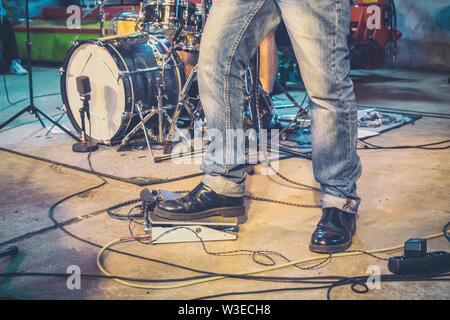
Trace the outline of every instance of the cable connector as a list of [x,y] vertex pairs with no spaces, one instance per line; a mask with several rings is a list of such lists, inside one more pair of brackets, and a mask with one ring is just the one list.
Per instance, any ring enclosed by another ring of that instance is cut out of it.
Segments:
[[133,240],[151,239],[151,235],[149,234],[136,234],[138,235],[129,236],[125,236],[120,238],[120,241]]

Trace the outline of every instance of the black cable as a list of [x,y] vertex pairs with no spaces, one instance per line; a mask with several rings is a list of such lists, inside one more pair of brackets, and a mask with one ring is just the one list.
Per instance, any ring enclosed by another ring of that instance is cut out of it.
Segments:
[[[404,275],[380,275],[380,282],[405,282],[412,281],[410,282],[429,281],[450,281],[450,272],[445,272],[443,273],[414,274]],[[335,288],[340,286],[351,285],[352,292],[359,293],[367,293],[369,289],[366,283],[369,276],[363,276],[359,277],[351,277],[344,279],[339,280],[332,284],[327,290],[327,299],[331,301],[331,291]],[[365,288],[361,290],[356,289],[357,284]],[[446,277],[448,278],[441,278]]]
[[[331,292],[333,289],[341,286],[350,285],[353,292],[361,294],[367,293],[369,289],[366,283],[369,276],[344,277],[340,276],[319,276],[315,277],[277,277],[286,279],[290,282],[296,283],[313,284],[326,284],[322,286],[280,288],[241,292],[229,292],[195,298],[194,300],[201,300],[236,295],[244,295],[288,291],[299,291],[310,290],[327,289],[327,299],[331,300]],[[431,281],[450,281],[450,272],[444,272],[442,273],[404,275],[380,275],[380,282],[407,282],[412,281],[416,282]],[[127,281],[144,282],[170,282],[173,280],[165,279],[144,279],[116,276],[97,275],[87,274],[80,274],[81,278],[90,280],[115,279]],[[71,274],[62,273],[14,272],[8,273],[0,273],[0,277],[10,278],[15,277],[34,277],[38,276],[43,277],[58,277],[67,278]],[[198,279],[202,277],[191,277],[184,280]],[[276,277],[264,277],[268,281]],[[364,290],[357,289],[357,286],[362,286]],[[257,276],[245,276],[252,278]],[[250,279],[253,280],[263,280],[261,279]],[[223,276],[218,273],[217,276]],[[237,278],[243,277],[239,275]]]
[[[280,257],[286,261],[291,262],[292,261],[280,253],[274,251],[258,250],[241,249],[228,251],[214,252],[209,251],[206,247],[205,241],[199,236],[197,232],[187,227],[179,226],[170,229],[160,235],[151,241],[156,241],[165,236],[173,232],[181,229],[191,231],[198,239],[202,246],[205,253],[209,255],[218,256],[227,256],[246,255],[250,255],[255,263],[265,266],[272,266],[276,265],[275,260],[270,256],[273,255]],[[331,260],[332,254],[330,255],[320,262],[312,266],[308,267],[300,267],[297,263],[292,265],[302,270],[310,270],[318,267],[322,265],[326,262]],[[269,263],[265,263],[257,260],[258,255],[270,261]]]
[[[186,281],[186,279],[195,279],[204,278],[210,276],[215,276],[220,275],[215,273],[209,272],[174,264],[159,260],[140,256],[116,250],[112,249],[107,249],[114,252],[127,255],[133,257],[163,264],[199,273],[203,273],[205,275],[195,277],[179,279],[159,279],[147,280],[145,281],[163,282]],[[67,234],[76,239],[85,243],[101,248],[101,246],[90,241],[79,237],[71,233],[64,228],[54,217],[54,210],[58,205],[67,200],[74,197],[84,193],[101,187],[108,182],[101,177],[98,177],[102,179],[102,183],[98,185],[73,194],[64,198],[53,204],[49,211],[49,217],[56,226]],[[236,275],[225,274],[221,276],[224,276],[234,278],[239,278],[246,279],[276,281],[274,280],[283,281],[293,281],[296,279],[284,277],[270,277],[252,276],[246,275],[242,276]],[[95,171],[92,166],[91,159],[90,160],[91,151],[88,156],[88,160],[91,170]]]
[[[126,201],[113,206],[106,209],[107,214],[112,218],[118,220],[128,220],[130,219],[130,215],[128,214],[120,214],[113,212],[113,210],[118,209],[125,206],[136,203],[142,200],[138,199],[134,199],[132,200]],[[138,215],[137,215],[133,217],[139,218],[144,217],[143,213]]]
[[[185,278],[171,279],[131,279],[135,281],[156,282],[172,282],[202,279],[211,276],[222,276],[230,278],[248,279],[266,281],[292,281],[299,282],[320,279],[317,277],[302,278],[286,277],[277,277],[255,276],[245,275],[219,274],[215,273],[192,268],[156,259],[144,257],[137,255],[109,248],[109,251],[148,261],[162,264],[198,273],[202,273],[203,275]],[[99,185],[85,189],[85,190],[69,195],[53,204],[49,210],[49,218],[55,225],[57,227],[70,236],[80,241],[99,248],[102,248],[102,246],[86,239],[84,239],[73,234],[64,228],[54,217],[54,211],[57,206],[69,199],[84,193],[101,187],[108,182],[101,177],[102,181]],[[90,166],[93,171],[92,165],[90,157],[91,153],[89,153],[88,158]],[[10,275],[20,275],[24,276],[25,274],[18,273],[16,274],[8,274]],[[0,274],[0,276],[9,276],[6,274]],[[63,275],[67,277],[69,275],[65,274]],[[117,275],[115,278],[119,278]],[[326,278],[330,280],[330,277]]]
[[406,145],[394,146],[381,146],[370,143],[369,142],[360,140],[362,144],[364,144],[370,146],[371,148],[366,147],[364,148],[359,148],[360,150],[367,149],[389,149],[393,150],[398,149],[414,149],[435,150],[442,150],[450,148],[450,146],[430,148],[432,146],[439,145],[447,143],[450,143],[450,140],[445,140],[433,143],[411,146]]
[[[127,278],[128,280],[146,282],[174,282],[201,279],[211,276],[220,276],[232,278],[267,281],[283,281],[311,283],[311,281],[329,279],[342,279],[345,277],[335,277],[331,276],[323,277],[305,277],[301,278],[295,277],[273,277],[259,276],[243,275],[223,274],[219,274],[187,267],[156,259],[144,257],[137,255],[109,248],[109,251],[148,261],[159,263],[166,265],[198,273],[202,273],[203,275],[198,276],[174,279],[143,279]],[[79,237],[71,233],[62,226],[58,222],[54,217],[54,210],[58,205],[67,200],[83,193],[100,187],[104,185],[104,181],[101,184],[73,194],[66,197],[53,204],[49,211],[49,217],[56,226],[70,236],[80,241],[96,247],[101,248],[102,246],[85,239]],[[0,277],[22,276],[33,275],[60,276],[68,277],[68,274],[58,275],[49,273],[45,274],[35,273],[1,273]],[[106,278],[106,276],[94,275],[90,277],[102,278]],[[125,277],[114,276],[110,278],[125,279]],[[307,290],[303,288],[297,290]]]
[[366,109],[371,109],[373,108],[378,111],[391,113],[402,114],[418,116],[431,117],[445,119],[450,119],[450,114],[442,113],[431,112],[419,111],[410,110],[385,107],[375,107],[363,106],[359,106],[356,108],[365,110]]
[[[306,287],[293,287],[270,289],[254,291],[230,292],[206,296],[196,298],[195,300],[200,300],[224,297],[226,296],[259,294],[264,293],[290,291],[301,291],[308,290],[327,289],[327,299],[331,301],[331,292],[333,289],[341,286],[350,285],[352,291],[359,294],[363,294],[369,292],[369,289],[366,282],[369,276],[358,276],[356,277],[341,277],[333,282],[329,285]],[[450,273],[446,273],[425,275],[423,274],[403,276],[391,275],[380,275],[380,282],[420,281],[450,281]],[[358,289],[357,286],[361,286],[363,290]],[[320,279],[322,277],[315,277],[316,279]],[[441,278],[443,277],[449,277],[447,278]]]
[[199,297],[191,300],[203,300],[216,298],[220,298],[228,296],[243,295],[259,294],[266,293],[278,292],[289,291],[299,291],[312,290],[325,289],[330,287],[328,284],[324,286],[302,287],[283,288],[271,289],[259,290],[255,291],[235,292],[230,292],[212,295]]
[[[198,279],[210,276],[222,276],[232,278],[259,280],[268,281],[291,281],[300,282],[306,280],[300,278],[284,277],[271,277],[257,276],[243,275],[223,274],[219,274],[187,267],[156,259],[148,258],[121,251],[116,250],[109,248],[108,250],[110,251],[145,260],[164,264],[166,265],[175,267],[198,273],[202,273],[205,275],[201,276],[179,279],[146,279],[145,282],[163,282],[186,281],[186,279]],[[98,185],[94,186],[68,196],[54,203],[49,210],[49,218],[54,224],[57,227],[70,236],[78,240],[96,247],[102,248],[102,246],[83,238],[76,236],[65,229],[64,226],[59,223],[54,216],[54,211],[57,206],[69,199],[87,192],[104,186],[107,182],[102,176],[96,175],[103,181]],[[0,274],[0,276],[20,276],[18,275],[25,276],[25,274],[17,273],[11,273],[9,274]],[[88,157],[89,166],[94,173],[95,171],[92,166],[91,159],[91,152],[89,152]],[[310,277],[309,280],[314,279],[320,279],[317,277]],[[137,281],[144,281],[144,279],[134,280]],[[69,275],[65,274],[63,275],[66,277]],[[45,274],[48,275],[55,275],[53,274]],[[37,273],[33,274],[37,276]],[[118,278],[116,275],[114,278]],[[302,290],[307,290],[303,288]]]

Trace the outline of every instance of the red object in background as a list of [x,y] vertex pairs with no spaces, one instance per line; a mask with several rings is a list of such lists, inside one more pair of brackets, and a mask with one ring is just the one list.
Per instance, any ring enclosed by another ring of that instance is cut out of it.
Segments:
[[[351,52],[351,63],[352,69],[368,69],[370,70],[382,68],[385,64],[386,54],[386,46],[391,46],[391,54],[394,62],[396,57],[396,41],[401,38],[402,33],[396,29],[396,16],[394,0],[353,0],[351,15],[351,25],[350,36],[348,44]],[[188,0],[189,2],[201,4],[203,0]],[[371,25],[375,24],[380,24],[375,28]],[[375,10],[372,6],[375,6],[379,9]]]
[[396,29],[396,16],[394,0],[356,0],[351,11],[351,26],[349,44],[351,55],[351,59],[352,69],[368,69],[370,70],[382,68],[385,64],[386,52],[386,48],[389,44],[392,50],[391,54],[394,61],[396,57],[396,42],[403,34]]

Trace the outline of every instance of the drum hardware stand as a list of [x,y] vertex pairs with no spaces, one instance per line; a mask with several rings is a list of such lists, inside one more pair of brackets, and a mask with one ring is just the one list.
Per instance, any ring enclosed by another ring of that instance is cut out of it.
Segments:
[[[56,109],[58,109],[62,111],[63,111],[63,112],[60,117],[56,120],[56,123],[59,123],[62,119],[67,113],[67,109],[66,109],[65,105],[61,105],[63,106]],[[46,136],[48,136],[55,126],[55,124],[52,124],[52,125],[49,129],[45,135]]]
[[198,128],[202,128],[202,127],[190,108],[186,104],[188,97],[188,93],[192,85],[194,80],[197,73],[198,66],[195,66],[188,78],[185,84],[180,93],[180,97],[177,106],[173,115],[172,122],[167,135],[165,143],[168,143],[171,136],[174,132],[177,127],[176,125],[179,118],[181,112],[181,108],[184,108],[194,123],[194,127],[196,124]]
[[[163,129],[163,124],[164,116],[168,114],[164,112],[163,105],[163,98],[167,98],[167,95],[165,93],[165,72],[166,66],[165,59],[163,59],[163,64],[159,76],[156,77],[157,93],[158,91],[157,98],[157,102],[158,124],[158,142],[163,143],[165,139]],[[164,95],[163,93],[164,90]]]
[[96,3],[94,7],[83,14],[83,18],[90,14],[98,8],[99,10],[100,33],[100,37],[104,37],[105,35],[105,29],[104,27],[105,23],[105,19],[107,15],[106,13],[105,15],[104,7],[105,3],[109,1],[110,0],[96,0]]
[[[158,91],[157,98],[158,127],[159,132],[157,141],[160,143],[165,143],[167,144],[174,131],[178,120],[178,115],[175,120],[170,117],[166,110],[164,109],[163,100],[165,98],[167,99],[165,84],[165,70],[171,68],[171,66],[167,66],[167,62],[174,53],[173,52],[174,49],[172,45],[162,59],[162,65],[160,68],[160,74],[156,78],[156,83]],[[164,119],[167,119],[170,125],[170,129],[168,134],[164,134]],[[181,138],[190,143],[189,139],[180,131]],[[178,28],[177,32],[174,38],[179,34],[180,28]]]
[[304,117],[309,118],[307,114],[305,109],[303,108],[303,104],[305,100],[305,98],[300,106],[297,102],[294,97],[292,97],[287,90],[287,89],[282,86],[276,78],[274,83],[277,87],[293,104],[293,106],[299,109],[300,113],[299,117],[302,116],[306,116]]
[[[119,149],[125,146],[126,144],[132,136],[134,134],[140,129],[142,128],[145,134],[147,134],[147,129],[145,125],[149,119],[150,120],[156,113],[156,109],[152,109],[148,114],[143,117],[142,108],[142,103],[139,101],[136,105],[136,109],[138,110],[141,121],[123,138],[120,146]],[[157,139],[157,138],[150,133],[152,139]]]
[[[136,105],[141,121],[142,127],[142,129],[144,132],[145,137],[151,159],[154,164],[155,161],[154,156],[152,150],[146,127],[145,128],[145,123],[142,112],[142,103],[140,100]],[[153,116],[151,114],[148,119],[149,119]]]
[[74,134],[54,120],[40,109],[34,105],[34,96],[33,89],[32,72],[31,49],[32,43],[30,39],[30,30],[29,7],[29,2],[30,1],[26,0],[26,18],[27,40],[26,44],[27,46],[28,72],[29,92],[29,96],[30,104],[26,107],[0,125],[0,130],[19,117],[25,112],[29,112],[30,114],[34,114],[39,121],[43,128],[46,128],[45,124],[40,116],[41,115],[49,121],[54,125],[59,127],[63,131],[77,141],[81,140]]
[[[278,80],[275,80],[275,85],[293,104],[292,106],[297,108],[298,111],[293,119],[289,121],[289,123],[279,132],[279,136],[284,140],[286,140],[286,135],[288,131],[291,132],[295,132],[297,127],[298,121],[301,118],[308,120],[309,118],[308,113],[307,115],[306,109],[303,108],[303,104],[305,103],[307,97],[306,93],[303,99],[303,100],[300,105],[297,102],[289,93],[279,82]],[[296,124],[292,129],[291,125],[295,123]],[[281,121],[283,120],[279,120],[277,121]]]
[[[280,121],[280,116],[277,114],[275,106],[272,100],[263,89],[258,76],[254,76],[250,67],[248,69],[250,85],[253,89],[253,93],[251,99],[254,99],[253,103],[250,103],[250,108],[252,116],[252,122],[256,131],[259,132],[258,127],[259,129],[261,119],[264,114],[261,112],[263,108],[272,116],[277,124],[275,126],[281,127]],[[305,103],[307,95],[306,94],[300,105],[279,82],[276,78],[273,84],[292,102],[292,106],[297,108],[297,112],[293,120],[289,121],[288,125],[281,130],[278,135],[285,141],[287,131],[295,131],[296,126],[292,130],[291,124],[296,123],[297,125],[298,118],[310,119],[305,109],[303,108],[303,104]],[[262,97],[264,102],[264,106],[261,105],[259,97]],[[254,63],[254,68],[259,72],[256,61]],[[261,117],[259,119],[255,116],[258,112]],[[247,93],[250,94],[249,89],[247,89]],[[256,98],[258,94],[258,99]]]
[[99,9],[100,27],[100,37],[104,37],[105,35],[105,21],[106,15],[104,9],[104,4],[109,0],[100,0],[99,3]]

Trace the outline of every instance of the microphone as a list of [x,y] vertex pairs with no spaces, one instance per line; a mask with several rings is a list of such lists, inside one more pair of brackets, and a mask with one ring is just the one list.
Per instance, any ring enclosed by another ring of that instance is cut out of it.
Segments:
[[80,76],[76,78],[76,81],[77,89],[80,95],[80,97],[85,98],[90,98],[91,89],[89,77],[85,76]]
[[0,258],[8,256],[13,256],[17,255],[19,251],[17,247],[16,246],[12,246],[6,250],[0,251]]

